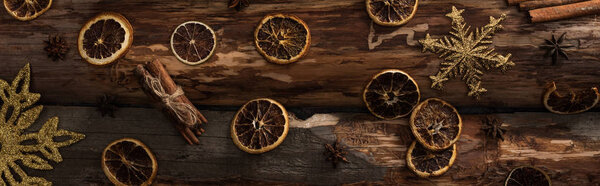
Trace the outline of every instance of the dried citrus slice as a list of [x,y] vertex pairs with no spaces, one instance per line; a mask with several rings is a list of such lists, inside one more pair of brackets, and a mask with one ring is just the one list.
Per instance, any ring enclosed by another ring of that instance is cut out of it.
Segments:
[[265,57],[268,61],[279,64],[286,64],[294,62],[298,60],[306,54],[309,48],[311,39],[310,32],[307,25],[299,18],[293,15],[277,14],[268,15],[263,18],[257,27],[254,33],[256,47],[259,53]]
[[377,117],[384,119],[394,119],[408,115],[419,102],[420,98],[420,92],[417,83],[406,73],[400,70],[394,69],[389,69],[376,74],[366,86],[363,93],[363,100],[371,113]]
[[271,99],[265,98],[259,98],[248,102],[242,106],[233,119],[231,127],[231,135],[235,145],[245,152],[256,154],[264,153],[273,149],[280,145],[286,137],[288,132],[289,124],[288,114],[285,108],[279,103]]
[[383,26],[397,26],[402,25],[406,23],[413,18],[417,10],[418,4],[418,0],[366,0],[366,8],[369,15],[372,20],[376,23]]
[[525,186],[523,185],[532,186],[551,186],[551,181],[548,175],[539,169],[534,167],[525,166],[523,167],[519,167],[512,170],[509,174],[505,181],[505,186]]
[[109,12],[103,12],[87,21],[81,29],[78,38],[78,50],[82,58],[86,60],[88,63],[96,65],[105,65],[113,62],[125,54],[131,45],[133,40],[133,28],[127,19],[123,16],[121,14]]
[[430,98],[418,104],[413,111],[410,120],[411,129],[415,137],[425,148],[436,151],[447,149],[459,139],[462,128],[462,120],[457,110],[450,104],[438,98]]
[[34,19],[46,12],[51,6],[53,0],[4,0],[4,5],[9,14],[21,21],[26,21]]
[[156,177],[157,171],[157,162],[155,157],[149,149],[148,147],[138,140],[130,138],[124,138],[112,142],[105,148],[102,154],[102,168],[105,174],[114,185],[150,185]]
[[550,111],[557,114],[574,114],[584,112],[596,106],[600,99],[600,94],[597,88],[595,87],[588,89],[577,91],[571,91],[566,95],[560,94],[554,82],[551,82],[547,88],[544,94],[543,99],[544,106]]
[[216,37],[214,31],[207,25],[201,22],[195,21],[190,21],[183,23],[176,28],[171,37],[171,47],[172,51],[179,61],[191,65],[196,65],[204,62],[211,57],[213,53],[216,46]]
[[456,148],[456,143],[449,148],[442,151],[434,151],[427,149],[420,144],[413,140],[413,142],[407,151],[406,161],[409,168],[411,170],[419,176],[425,178],[425,177],[436,176],[442,175],[444,173],[452,166],[456,158],[457,151]]

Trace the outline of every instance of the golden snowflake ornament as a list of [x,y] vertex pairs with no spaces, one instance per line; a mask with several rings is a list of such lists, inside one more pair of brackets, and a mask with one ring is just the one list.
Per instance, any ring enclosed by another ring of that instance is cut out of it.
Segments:
[[481,28],[476,28],[474,33],[470,31],[470,26],[467,26],[461,14],[465,9],[458,10],[454,5],[451,13],[445,15],[452,19],[452,31],[449,33],[454,37],[448,37],[444,36],[443,39],[433,39],[428,33],[425,39],[419,40],[423,47],[423,52],[430,51],[439,54],[439,57],[445,60],[440,65],[440,69],[435,76],[430,76],[432,83],[432,88],[439,89],[443,88],[443,83],[453,77],[461,76],[463,81],[468,85],[469,91],[468,95],[478,99],[480,95],[488,91],[481,86],[481,77],[484,71],[494,68],[500,69],[503,73],[515,64],[509,60],[511,53],[505,56],[495,53],[494,49],[484,44],[492,44],[492,35],[497,31],[503,28],[500,24],[506,17],[505,13],[498,18],[490,17],[490,23]]
[[[29,92],[30,76],[30,66],[28,63],[18,74],[11,84],[1,79],[0,80],[0,171],[1,178],[0,185],[51,185],[52,183],[43,178],[28,176],[20,164],[33,169],[44,170],[54,169],[42,156],[57,163],[63,160],[58,148],[70,145],[83,139],[85,135],[64,130],[58,129],[59,117],[53,117],[44,124],[39,131],[25,133],[24,130],[28,129],[37,119],[42,110],[43,106],[39,106],[31,107],[40,99],[40,94]],[[68,140],[62,141],[54,141],[58,137],[64,138],[68,136]]]

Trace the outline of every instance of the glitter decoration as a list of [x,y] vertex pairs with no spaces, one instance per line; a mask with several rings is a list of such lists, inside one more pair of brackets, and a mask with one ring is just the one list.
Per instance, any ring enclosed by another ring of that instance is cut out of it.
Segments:
[[511,53],[505,56],[495,53],[494,49],[485,44],[492,44],[492,35],[503,27],[499,24],[507,17],[504,13],[498,18],[490,17],[490,23],[481,28],[476,28],[474,33],[470,31],[470,26],[467,26],[461,14],[465,9],[458,10],[454,5],[451,13],[445,15],[452,19],[452,30],[450,34],[455,37],[445,37],[442,39],[432,39],[428,33],[425,39],[419,40],[423,47],[423,52],[430,51],[439,54],[439,58],[444,58],[445,61],[440,64],[440,69],[435,76],[430,76],[432,83],[431,87],[440,90],[443,88],[443,83],[451,78],[458,76],[462,77],[462,79],[468,86],[469,90],[468,95],[479,99],[480,95],[488,91],[481,86],[481,77],[485,71],[494,68],[500,69],[503,73],[516,64],[509,60]]
[[[57,163],[63,160],[58,148],[70,145],[79,141],[86,137],[82,134],[59,129],[58,128],[59,117],[53,117],[44,123],[39,131],[30,133],[23,132],[37,120],[39,115],[43,108],[41,105],[33,107],[30,107],[40,99],[40,94],[29,92],[30,76],[30,66],[28,63],[18,74],[11,84],[1,79],[0,80],[0,95],[1,99],[0,120],[0,172],[2,179],[0,179],[0,185],[51,185],[52,183],[43,178],[28,176],[20,164],[33,169],[42,170],[50,170],[54,168],[44,159],[40,155]],[[68,138],[66,141],[55,141],[55,138]]]

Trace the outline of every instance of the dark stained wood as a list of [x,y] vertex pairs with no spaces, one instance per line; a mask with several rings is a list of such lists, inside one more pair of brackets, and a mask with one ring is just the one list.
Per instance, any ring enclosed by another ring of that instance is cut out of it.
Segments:
[[[53,104],[92,104],[98,96],[108,92],[120,95],[122,104],[148,105],[148,99],[143,94],[131,72],[136,65],[159,58],[165,64],[177,83],[183,86],[186,93],[195,105],[238,106],[251,99],[261,97],[274,98],[287,106],[346,107],[364,107],[360,97],[362,89],[372,75],[385,68],[399,68],[411,74],[420,85],[423,97],[441,97],[459,107],[475,106],[513,108],[542,108],[540,97],[544,84],[553,80],[580,88],[597,86],[600,79],[600,71],[597,67],[600,61],[600,36],[597,29],[600,23],[595,16],[591,16],[542,24],[529,24],[525,12],[519,12],[515,6],[508,6],[504,0],[477,1],[473,0],[434,0],[422,1],[415,18],[406,25],[399,27],[384,27],[373,25],[365,11],[364,0],[331,1],[327,0],[254,0],[248,8],[240,12],[228,8],[225,0],[132,0],[124,1],[110,0],[80,0],[76,1],[56,1],[47,13],[30,22],[20,22],[5,13],[0,14],[0,57],[2,65],[0,69],[0,78],[11,78],[27,62],[31,63],[34,76],[33,89],[44,93],[43,102]],[[502,54],[512,53],[516,66],[505,74],[495,71],[488,72],[483,77],[483,86],[490,91],[478,102],[466,95],[466,87],[460,79],[449,80],[445,91],[432,90],[428,76],[435,74],[441,60],[433,53],[421,53],[421,48],[416,41],[429,33],[435,36],[447,35],[450,30],[450,20],[444,15],[451,10],[451,5],[465,10],[464,14],[466,21],[474,27],[485,25],[491,15],[496,17],[505,12],[508,16],[504,28],[493,39],[496,51]],[[254,49],[252,32],[257,23],[265,14],[279,12],[296,14],[309,24],[312,35],[312,44],[308,55],[295,64],[287,65],[277,65],[266,62]],[[134,26],[134,43],[127,55],[116,63],[103,67],[96,67],[81,60],[76,49],[76,37],[82,24],[89,18],[102,11],[114,11],[124,14]],[[215,54],[207,63],[196,66],[189,66],[177,61],[169,49],[170,34],[177,25],[187,20],[199,20],[211,25],[219,38]],[[567,50],[572,59],[559,66],[550,66],[550,59],[543,59],[544,51],[536,47],[553,34],[559,34],[568,32],[565,43],[577,46]],[[46,57],[43,51],[43,40],[55,33],[65,34],[71,48],[66,61],[53,62]]]
[[[340,113],[316,114],[306,120],[292,119],[290,132],[282,145],[270,152],[260,155],[250,155],[236,148],[229,135],[230,121],[235,112],[227,111],[202,111],[211,121],[205,128],[207,132],[200,137],[200,145],[193,146],[187,145],[167,119],[155,109],[145,108],[121,108],[115,118],[103,118],[91,107],[46,106],[38,122],[30,129],[37,130],[43,122],[52,116],[59,116],[59,128],[85,133],[87,137],[79,143],[59,149],[65,161],[56,165],[53,171],[40,171],[26,170],[31,176],[43,176],[58,185],[109,184],[100,168],[100,153],[109,142],[124,137],[132,137],[142,140],[157,156],[159,165],[158,184],[216,184],[220,183],[241,184],[334,184],[351,183],[428,185],[432,184],[447,185],[499,184],[513,166],[532,165],[547,171],[556,185],[592,185],[600,182],[600,162],[597,158],[600,154],[600,117],[598,113],[563,116],[546,113],[527,113],[495,114],[503,120],[508,131],[505,141],[496,142],[484,137],[480,129],[480,115],[464,115],[464,131],[458,143],[459,153],[455,165],[441,177],[425,179],[418,178],[406,168],[404,159],[407,146],[412,140],[407,119],[384,121],[367,114]],[[337,169],[333,169],[331,163],[325,160],[323,144],[333,142],[338,137],[348,146],[350,164],[340,164]]]

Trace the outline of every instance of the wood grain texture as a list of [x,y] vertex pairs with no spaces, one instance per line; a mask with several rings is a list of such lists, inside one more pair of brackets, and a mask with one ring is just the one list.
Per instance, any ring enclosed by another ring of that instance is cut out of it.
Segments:
[[[76,1],[56,1],[50,10],[40,17],[30,22],[19,22],[6,13],[0,13],[0,57],[1,61],[0,78],[9,79],[27,62],[31,62],[34,76],[32,84],[34,90],[44,92],[43,103],[84,105],[95,102],[96,97],[106,92],[121,95],[121,104],[148,105],[149,101],[140,89],[132,72],[135,65],[159,58],[195,105],[238,106],[251,99],[261,97],[274,98],[287,106],[336,107],[363,107],[361,91],[372,75],[386,68],[398,68],[411,74],[420,85],[423,97],[440,97],[459,107],[465,107],[542,108],[540,97],[544,84],[553,80],[579,88],[597,86],[600,79],[600,71],[597,67],[600,61],[600,22],[593,16],[541,24],[529,24],[525,12],[519,12],[515,6],[508,6],[504,0],[434,0],[422,1],[415,18],[402,27],[381,27],[373,24],[365,11],[363,0],[328,1],[324,0],[256,0],[247,8],[240,12],[227,8],[227,2],[222,0],[130,0],[126,1],[108,0],[80,0]],[[435,74],[441,61],[434,53],[421,53],[421,48],[416,41],[429,33],[435,36],[448,35],[451,20],[444,16],[452,6],[467,10],[463,14],[468,23],[474,27],[486,25],[491,15],[496,17],[505,12],[508,16],[504,28],[493,39],[496,51],[502,54],[512,53],[516,66],[506,74],[495,71],[484,74],[482,86],[490,91],[478,102],[466,95],[466,87],[460,79],[449,80],[445,91],[429,89],[431,82],[428,77]],[[109,66],[97,67],[83,62],[76,50],[76,38],[80,28],[89,18],[103,11],[112,11],[124,14],[134,26],[134,39],[132,48],[124,58]],[[312,41],[309,53],[294,65],[277,65],[266,62],[254,49],[252,32],[255,26],[264,15],[275,12],[292,13],[303,19],[311,29]],[[169,48],[169,36],[177,25],[188,20],[197,20],[207,23],[216,31],[218,43],[215,54],[209,61],[197,66],[188,66],[176,60]],[[536,47],[550,37],[552,33],[558,34],[568,32],[565,43],[577,46],[567,50],[572,59],[559,66],[550,66],[550,59],[541,57],[546,52]],[[71,48],[66,61],[51,62],[43,51],[43,42],[49,34],[64,34]]]
[[[100,157],[102,149],[112,141],[124,137],[131,137],[139,139],[149,146],[158,159],[159,167],[157,185],[166,184],[190,185],[201,184],[306,184],[329,185],[335,184],[436,185],[465,185],[486,184],[497,185],[503,180],[510,169],[522,165],[533,165],[547,171],[555,185],[592,185],[600,182],[599,158],[600,152],[600,115],[596,113],[562,116],[546,113],[516,113],[495,115],[503,120],[508,131],[505,141],[496,142],[485,138],[480,130],[480,115],[464,115],[464,130],[458,145],[459,153],[455,164],[444,176],[426,179],[417,178],[406,168],[404,159],[407,147],[412,140],[407,119],[384,121],[367,114],[342,113],[317,114],[305,120],[292,119],[290,131],[285,141],[273,151],[259,155],[250,155],[236,148],[229,135],[230,120],[235,113],[228,111],[202,111],[212,122],[205,126],[206,132],[199,138],[201,144],[196,146],[187,145],[167,119],[156,110],[147,108],[122,108],[116,114],[116,118],[104,118],[92,107],[81,107],[47,106],[38,120],[30,129],[37,130],[43,122],[52,116],[60,117],[59,128],[86,133],[86,139],[71,146],[60,149],[64,159],[62,163],[54,164],[54,170],[48,171],[25,170],[32,176],[42,176],[58,185],[82,185],[95,184],[104,185],[109,183],[100,169]],[[323,155],[325,143],[332,143],[337,137],[348,146],[350,164],[340,164],[335,170]]]

